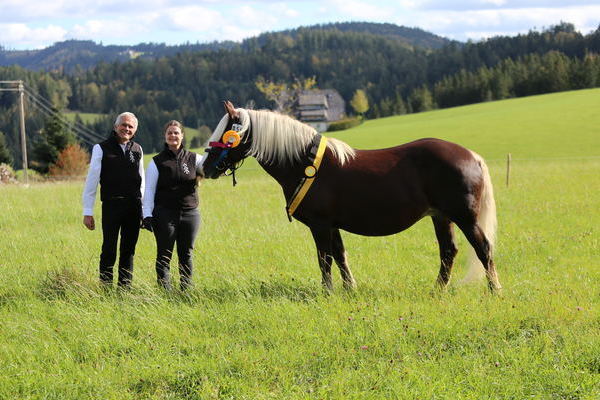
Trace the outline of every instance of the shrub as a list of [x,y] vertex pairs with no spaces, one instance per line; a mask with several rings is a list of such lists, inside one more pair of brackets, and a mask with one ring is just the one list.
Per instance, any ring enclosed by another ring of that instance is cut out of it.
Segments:
[[[27,169],[27,173],[28,181],[29,183],[36,182],[42,182],[46,181],[46,176],[33,169]],[[15,175],[17,180],[22,183],[24,182],[24,173],[22,169],[15,171]]]
[[5,163],[1,163],[0,166],[0,183],[4,184],[7,183],[16,183],[16,176],[14,171],[11,166]]
[[327,131],[330,131],[329,132],[349,129],[359,125],[361,124],[361,120],[357,118],[348,118],[333,122],[329,125]]
[[69,145],[59,153],[56,163],[51,165],[49,169],[49,176],[56,179],[63,179],[76,178],[84,176],[88,167],[90,157],[88,153],[77,144]]

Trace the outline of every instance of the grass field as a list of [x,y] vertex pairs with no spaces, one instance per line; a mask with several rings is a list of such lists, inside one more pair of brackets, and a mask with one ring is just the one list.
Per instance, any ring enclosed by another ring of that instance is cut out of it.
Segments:
[[[391,237],[369,238],[343,233],[358,288],[353,294],[342,291],[339,274],[335,274],[336,293],[329,296],[322,294],[314,244],[306,227],[286,219],[281,188],[250,159],[238,173],[239,186],[232,187],[230,178],[203,182],[200,188],[203,224],[195,253],[195,289],[188,294],[160,292],[154,285],[154,238],[142,231],[137,249],[134,288],[131,292],[101,291],[96,284],[101,231],[88,232],[81,223],[81,182],[0,187],[0,272],[0,399],[544,399],[600,399],[600,90],[588,90],[497,102],[372,121],[336,136],[359,148],[386,147],[428,135],[453,140],[482,154],[488,161],[495,187],[499,225],[496,261],[504,291],[502,296],[489,295],[484,283],[461,285],[466,244],[460,235],[460,251],[450,288],[445,294],[433,291],[438,265],[437,246],[430,220],[423,220],[405,232]],[[505,186],[507,152],[513,156],[510,186]]]
[[68,121],[73,122],[75,121],[76,115],[80,115],[79,116],[84,123],[91,124],[102,118],[106,117],[106,114],[94,113],[69,112],[62,113]]

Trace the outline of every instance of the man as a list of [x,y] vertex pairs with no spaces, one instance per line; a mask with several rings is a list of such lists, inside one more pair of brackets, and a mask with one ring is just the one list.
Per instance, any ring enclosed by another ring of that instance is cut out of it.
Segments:
[[132,278],[134,253],[139,234],[141,215],[141,199],[144,187],[143,152],[141,146],[133,141],[138,125],[138,121],[134,113],[124,112],[116,118],[113,131],[107,140],[93,146],[91,160],[83,194],[83,224],[90,230],[95,230],[95,222],[93,212],[98,183],[100,183],[100,195],[102,203],[102,222],[103,240],[99,266],[100,282],[111,286],[113,281],[113,267],[116,261],[118,236],[120,231],[120,240],[118,274],[118,286],[124,288],[130,287]]

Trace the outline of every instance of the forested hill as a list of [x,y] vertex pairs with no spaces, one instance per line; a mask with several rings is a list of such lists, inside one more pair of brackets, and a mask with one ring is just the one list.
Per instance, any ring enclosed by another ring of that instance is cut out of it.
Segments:
[[213,51],[238,47],[238,43],[228,41],[202,44],[186,44],[171,46],[165,44],[145,43],[129,46],[109,45],[105,46],[88,40],[67,40],[69,41],[58,42],[46,48],[38,50],[5,50],[0,47],[0,66],[17,65],[30,70],[59,71],[74,72],[78,69],[87,69],[93,67],[102,62],[125,62],[136,58],[147,59],[156,59],[160,57],[168,56],[187,51]]
[[[571,24],[564,23],[547,29],[513,37],[498,37],[480,42],[462,44],[453,42],[438,49],[412,46],[401,40],[380,33],[349,32],[338,29],[299,29],[285,32],[269,33],[229,48],[183,51],[156,59],[135,58],[122,62],[103,62],[86,70],[35,71],[15,66],[0,67],[0,80],[24,80],[29,91],[47,100],[59,110],[75,110],[79,112],[105,114],[105,118],[88,128],[103,136],[110,130],[114,116],[125,110],[134,112],[140,119],[139,140],[147,151],[156,151],[162,146],[161,128],[170,119],[182,120],[189,127],[214,127],[223,114],[221,100],[228,99],[241,106],[252,105],[257,108],[273,108],[274,104],[257,88],[257,81],[268,81],[290,85],[296,80],[316,79],[316,88],[337,90],[346,101],[346,113],[351,114],[350,100],[359,89],[366,93],[369,105],[366,117],[371,118],[515,97],[600,86],[600,30],[584,35],[576,31]],[[19,152],[18,120],[15,116],[16,96],[13,92],[0,92],[0,130],[16,159]],[[45,126],[44,115],[30,101],[27,122],[29,143],[39,141]]]
[[295,38],[307,32],[314,31],[320,31],[335,30],[340,32],[353,33],[362,33],[380,36],[389,39],[403,43],[408,47],[420,47],[424,49],[438,49],[451,43],[459,44],[459,42],[453,41],[431,33],[418,28],[411,28],[388,23],[348,22],[343,23],[335,23],[316,25],[308,27],[304,27],[272,33],[266,33],[254,38],[247,39],[242,43],[242,47],[247,49],[256,44],[261,46],[267,43],[275,36],[281,36]]
[[194,52],[242,49],[252,49],[265,44],[272,40],[274,36],[289,36],[294,38],[303,33],[318,30],[337,30],[341,32],[351,32],[372,34],[401,42],[408,47],[418,46],[424,48],[438,49],[451,41],[420,29],[403,27],[392,24],[385,24],[361,22],[349,22],[319,25],[263,34],[247,39],[240,43],[229,41],[220,42],[173,45],[150,43],[144,43],[130,46],[104,45],[85,40],[70,40],[56,43],[46,48],[38,50],[9,50],[0,48],[0,66],[17,65],[30,70],[59,71],[74,72],[76,68],[87,69],[96,65],[101,62],[125,62],[136,58],[147,59],[157,59],[161,57],[171,56],[183,52]]

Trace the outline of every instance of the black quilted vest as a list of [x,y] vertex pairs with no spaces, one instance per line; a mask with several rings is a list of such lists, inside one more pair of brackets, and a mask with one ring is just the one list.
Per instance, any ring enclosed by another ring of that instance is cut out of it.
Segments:
[[196,161],[197,154],[181,148],[177,154],[173,153],[165,144],[165,149],[154,157],[153,159],[158,171],[158,178],[154,202],[155,206],[159,206],[171,209],[192,209],[197,208],[198,204],[197,186]]
[[124,153],[118,142],[114,132],[110,138],[99,144],[103,152],[102,159],[100,181],[101,188],[100,192],[102,201],[118,198],[132,198],[141,199],[141,177],[139,171],[139,167],[142,156],[142,149],[140,145],[130,140],[126,145],[126,150]]

